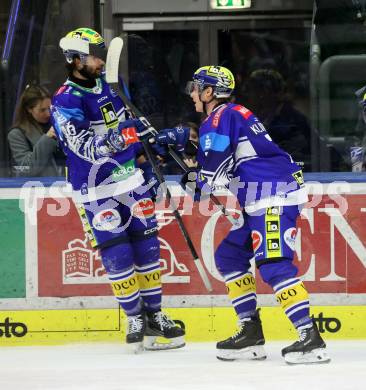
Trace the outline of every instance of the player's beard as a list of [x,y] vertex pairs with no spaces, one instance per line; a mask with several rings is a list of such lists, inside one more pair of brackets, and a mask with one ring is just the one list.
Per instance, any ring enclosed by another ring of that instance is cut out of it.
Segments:
[[93,80],[99,78],[101,75],[102,69],[98,68],[92,70],[89,66],[85,65],[84,66],[79,72],[81,75],[90,80]]

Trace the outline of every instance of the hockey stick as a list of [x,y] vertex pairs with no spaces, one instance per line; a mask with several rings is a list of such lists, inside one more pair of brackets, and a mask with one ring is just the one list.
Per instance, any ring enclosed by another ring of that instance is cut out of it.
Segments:
[[[205,270],[184,224],[181,216],[173,200],[164,178],[154,158],[151,146],[147,140],[142,141],[145,152],[148,159],[151,164],[161,186],[166,194],[168,201],[170,204],[175,218],[192,255],[195,265],[206,288],[210,293],[212,290],[212,286]],[[141,135],[149,134],[153,131],[156,131],[145,118],[141,116],[139,111],[134,109],[134,107],[127,97],[122,92],[119,86],[119,81],[118,77],[119,69],[119,62],[120,56],[123,46],[123,40],[119,37],[115,37],[110,43],[107,55],[106,68],[106,81],[118,94],[127,108],[134,111],[133,113],[138,115],[140,120],[149,127]]]
[[[140,135],[143,137],[150,134],[155,137],[158,133],[158,132],[144,116],[141,112],[127,97],[119,88],[118,79],[119,57],[123,47],[123,40],[119,37],[115,37],[110,43],[107,56],[106,69],[106,77],[107,83],[114,85],[119,95],[126,106],[130,108],[147,127]],[[216,196],[211,193],[209,196],[212,201],[220,210],[233,226],[238,226],[239,222],[239,218],[235,218],[232,213],[228,212],[225,207]],[[185,173],[189,172],[189,168],[186,164],[170,145],[168,145],[168,151],[171,156]]]

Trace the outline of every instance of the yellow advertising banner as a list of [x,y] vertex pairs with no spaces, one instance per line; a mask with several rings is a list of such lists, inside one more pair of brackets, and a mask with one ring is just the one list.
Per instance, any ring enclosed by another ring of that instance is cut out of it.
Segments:
[[[114,309],[78,309],[80,310],[8,311],[0,311],[0,346],[11,345],[44,345],[89,342],[124,342],[125,336],[125,319],[122,311]],[[228,337],[234,333],[237,319],[232,308],[210,307],[212,308],[184,308],[166,309],[170,316],[175,319],[184,322],[186,329],[186,342],[196,342],[217,341]],[[366,306],[318,306],[312,308],[312,315],[321,333],[325,340],[337,339],[341,340],[366,338]],[[264,333],[267,341],[280,340],[294,340],[297,336],[290,322],[279,307],[264,307],[261,311]]]

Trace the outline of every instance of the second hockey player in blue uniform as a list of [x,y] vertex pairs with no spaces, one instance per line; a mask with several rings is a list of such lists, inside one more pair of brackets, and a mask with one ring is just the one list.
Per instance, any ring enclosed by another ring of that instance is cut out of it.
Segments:
[[[297,268],[293,263],[296,233],[296,221],[303,204],[308,201],[301,170],[291,157],[273,142],[263,125],[250,110],[240,105],[227,102],[235,87],[234,77],[228,69],[220,66],[204,66],[195,72],[188,90],[198,112],[204,112],[208,115],[199,128],[198,170],[194,180],[185,184],[192,190],[197,201],[202,193],[210,193],[219,187],[225,186],[235,195],[243,211],[243,221],[241,226],[234,226],[216,250],[215,263],[225,282],[230,299],[239,319],[240,330],[227,340],[217,342],[217,358],[224,360],[234,360],[248,354],[255,360],[267,357],[263,348],[265,342],[258,310],[255,279],[250,271],[250,260],[254,257],[256,266],[264,281],[272,287],[278,301],[287,316],[299,333],[300,340],[281,351],[287,363],[313,363],[329,361],[322,338],[309,315],[309,299],[307,290],[297,274]],[[181,150],[188,139],[188,129],[175,128],[163,130],[155,139],[159,144],[178,145]]]

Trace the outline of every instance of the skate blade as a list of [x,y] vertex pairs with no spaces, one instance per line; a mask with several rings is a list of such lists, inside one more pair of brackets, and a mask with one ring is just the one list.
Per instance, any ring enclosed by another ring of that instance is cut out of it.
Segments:
[[143,352],[144,350],[143,342],[137,342],[135,343],[126,343],[126,347],[127,351],[131,354],[139,354]]
[[144,339],[144,349],[149,351],[164,350],[176,349],[181,348],[185,346],[185,343],[184,336],[180,336],[175,338],[168,339],[163,337],[151,336],[145,336]]
[[289,353],[284,356],[285,361],[288,365],[305,364],[320,364],[329,363],[331,360],[324,348],[319,348],[306,353],[296,352]]
[[233,349],[218,349],[216,357],[220,360],[227,361],[233,361],[242,359],[249,360],[264,360],[267,356],[264,347],[260,345],[261,346],[253,346],[237,350]]

